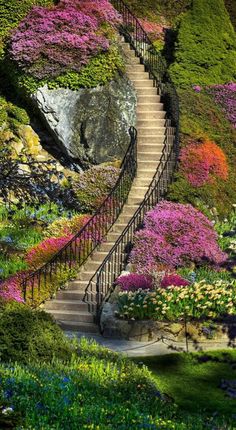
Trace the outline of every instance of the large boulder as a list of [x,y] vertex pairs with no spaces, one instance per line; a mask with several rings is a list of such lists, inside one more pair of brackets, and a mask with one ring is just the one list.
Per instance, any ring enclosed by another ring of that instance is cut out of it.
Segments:
[[39,111],[42,118],[48,129],[53,136],[60,150],[73,159],[82,167],[88,167],[89,164],[97,164],[118,159],[122,159],[130,141],[128,130],[131,125],[135,125],[136,121],[136,93],[134,88],[128,78],[124,76],[118,78],[104,86],[98,87],[91,89],[82,89],[75,91],[68,89],[57,89],[49,90],[46,85],[38,89],[36,93],[32,95],[33,101]]

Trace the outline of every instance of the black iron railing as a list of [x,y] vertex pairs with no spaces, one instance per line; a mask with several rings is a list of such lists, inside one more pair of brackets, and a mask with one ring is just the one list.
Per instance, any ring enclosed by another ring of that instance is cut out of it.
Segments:
[[171,182],[173,177],[173,173],[177,163],[179,143],[179,102],[176,90],[167,72],[166,67],[158,52],[155,49],[139,22],[122,0],[114,0],[113,3],[117,10],[122,14],[123,22],[120,31],[131,45],[149,73],[158,92],[161,96],[161,100],[164,104],[164,108],[167,112],[166,133],[162,154],[155,174],[142,203],[130,220],[127,226],[95,274],[90,281],[86,290],[84,299],[89,305],[90,311],[98,321],[99,311],[103,302],[109,295],[116,279],[124,269],[127,263],[127,257],[131,248],[132,243],[135,232],[142,226],[145,213],[156,205],[166,194],[168,186]]
[[137,170],[137,133],[135,128],[131,127],[129,131],[131,140],[127,151],[121,166],[121,171],[115,186],[100,207],[87,223],[51,260],[22,280],[21,284],[24,300],[28,303],[38,305],[46,298],[47,291],[55,291],[55,287],[59,286],[63,281],[67,281],[71,273],[78,271],[95,249],[103,240],[119,216],[126,201],[134,178]]

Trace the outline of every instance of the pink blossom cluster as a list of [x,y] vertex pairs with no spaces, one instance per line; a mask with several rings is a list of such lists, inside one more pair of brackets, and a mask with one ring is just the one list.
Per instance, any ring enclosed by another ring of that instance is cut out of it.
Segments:
[[162,201],[152,210],[146,214],[144,222],[144,228],[136,233],[134,243],[134,247],[131,253],[130,261],[139,273],[147,274],[154,272],[158,264],[163,263],[172,268],[181,266],[185,266],[193,262],[197,264],[201,264],[205,262],[217,265],[226,261],[227,255],[221,251],[217,242],[217,235],[210,220],[199,211],[190,205],[185,205],[166,201]]
[[162,39],[160,40],[164,39],[165,29],[166,28],[161,25],[154,22],[149,21],[146,19],[139,19],[139,21],[141,25],[144,30],[148,35],[151,39],[155,40]]
[[226,115],[228,119],[232,124],[235,129],[236,127],[236,83],[231,82],[231,83],[221,85],[217,85],[209,87],[208,88],[208,92],[209,92],[213,95],[215,102],[221,106]]
[[117,24],[121,22],[121,16],[112,5],[108,0],[61,0],[60,3],[61,6],[67,6],[65,7],[71,6],[76,7],[76,9],[81,11],[85,14],[96,18],[99,24],[102,24],[107,22],[113,25]]
[[22,292],[20,288],[20,281],[21,277],[18,275],[11,277],[4,281],[0,283],[0,299],[4,301],[12,301],[23,302],[22,293]]
[[37,245],[29,249],[26,255],[25,259],[30,269],[36,269],[40,267],[47,262],[61,249],[72,239],[73,235],[68,236],[51,238],[47,238]]
[[[82,66],[86,65],[91,57],[108,50],[109,46],[109,41],[102,32],[100,24],[106,19],[109,19],[109,23],[116,21],[118,17],[112,7],[107,1],[103,0],[103,7],[100,9],[100,1],[66,1],[66,0],[51,8],[33,7],[28,15],[12,33],[9,45],[9,51],[11,59],[17,63],[19,67],[28,73],[39,79],[58,76],[62,74],[67,70],[75,71],[79,72]],[[106,4],[108,7],[107,15],[105,11]]]
[[116,281],[116,285],[120,286],[122,291],[135,291],[139,289],[144,289],[142,290],[148,289],[152,289],[152,278],[149,276],[142,275],[142,274],[131,273],[129,274],[118,277]]
[[182,149],[180,155],[180,170],[186,178],[191,185],[195,187],[200,187],[207,183],[213,183],[215,179],[228,180],[228,166],[226,157],[223,151],[216,143],[209,140],[205,140],[204,142],[195,142],[191,143],[187,146]]
[[172,274],[168,275],[166,274],[163,278],[161,282],[161,286],[162,288],[166,288],[169,286],[186,286],[190,285],[190,282],[179,275],[177,274]]

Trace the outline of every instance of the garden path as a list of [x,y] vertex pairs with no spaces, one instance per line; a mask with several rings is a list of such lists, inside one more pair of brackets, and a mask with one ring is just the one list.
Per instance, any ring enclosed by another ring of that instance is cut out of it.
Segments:
[[[187,346],[185,342],[172,342],[165,339],[157,341],[140,342],[133,340],[131,341],[122,339],[106,338],[100,335],[90,334],[79,332],[69,331],[65,331],[65,334],[70,338],[76,337],[78,339],[85,337],[91,340],[95,340],[99,344],[113,351],[123,353],[130,357],[138,357],[157,356],[164,355],[172,353],[180,352],[187,352]],[[188,341],[188,351],[191,352],[229,349],[228,341],[221,341],[207,340],[209,341],[200,342],[196,345],[193,341]]]

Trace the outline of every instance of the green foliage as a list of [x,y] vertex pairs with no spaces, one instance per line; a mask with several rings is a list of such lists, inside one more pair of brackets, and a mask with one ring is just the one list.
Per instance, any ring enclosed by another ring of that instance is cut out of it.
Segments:
[[236,36],[227,12],[225,8],[223,0],[193,0],[192,9],[186,13],[181,21],[178,34],[174,64],[169,68],[173,79],[178,86],[183,87],[190,85],[205,85],[225,83],[232,81],[236,79]]
[[159,22],[163,15],[167,20],[171,22],[175,22],[176,18],[187,10],[190,6],[192,0],[177,0],[179,1],[173,0],[147,0],[142,2],[138,0],[126,0],[126,4],[128,4],[133,12],[140,18],[147,18],[155,22]]
[[4,123],[7,128],[9,128],[15,130],[16,128],[22,124],[29,124],[29,118],[25,110],[7,101],[4,97],[0,95],[0,128]]
[[[222,380],[234,380],[236,376],[235,364],[236,360],[236,351],[227,349],[223,351],[182,354],[172,354],[163,356],[142,358],[141,361],[151,370],[156,382],[160,389],[172,398],[174,398],[176,403],[186,414],[190,412],[197,414],[201,412],[202,417],[207,411],[219,416],[224,415],[230,417],[236,412],[235,400],[226,394],[224,390],[220,388]],[[204,428],[226,430],[235,428],[235,424],[223,426],[212,423],[207,424],[207,420],[205,421],[206,427]],[[196,416],[196,425],[195,429],[199,429]],[[141,360],[137,358],[135,361]]]
[[10,77],[12,83],[19,92],[24,95],[24,93],[31,94],[35,92],[40,87],[47,84],[49,89],[66,88],[73,90],[81,88],[90,88],[105,84],[116,77],[117,73],[121,73],[124,72],[124,63],[117,47],[113,45],[107,53],[100,54],[92,58],[88,64],[81,69],[80,73],[69,71],[62,75],[51,80],[43,79],[45,80],[37,80],[30,75],[25,74],[21,71],[16,69],[12,63],[6,62],[5,65],[8,77]]
[[215,183],[205,185],[201,187],[192,187],[189,183],[180,173],[176,173],[175,182],[171,185],[169,195],[170,199],[183,203],[190,203],[202,210],[208,216],[212,217],[211,209],[215,207],[221,217],[225,217],[232,209],[232,204],[235,204],[236,186],[236,174],[235,170],[236,156],[236,131],[225,117],[220,107],[215,104],[211,96],[203,91],[197,93],[191,89],[179,90],[181,113],[181,142],[183,147],[193,140],[197,140],[207,138],[217,143],[226,155],[229,167],[229,177],[227,181],[218,181]]
[[235,0],[225,0],[225,5],[227,9],[231,19],[231,21],[236,31],[236,4]]
[[65,338],[62,331],[53,321],[52,317],[48,314],[42,311],[33,311],[24,304],[14,303],[10,303],[0,310],[0,359],[5,362],[14,361],[23,363],[32,362],[51,362],[55,357],[67,362],[71,359],[73,351],[72,345]]

